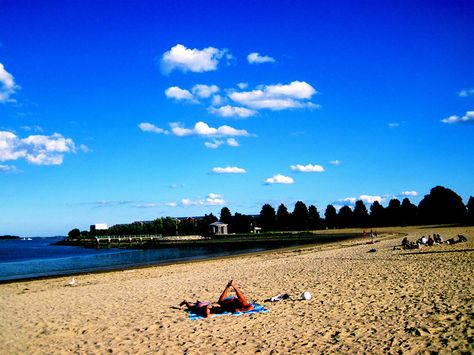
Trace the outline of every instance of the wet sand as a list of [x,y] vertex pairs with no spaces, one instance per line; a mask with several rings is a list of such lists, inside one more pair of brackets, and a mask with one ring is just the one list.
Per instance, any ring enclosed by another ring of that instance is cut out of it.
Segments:
[[[179,353],[196,354],[219,353],[344,353],[351,352],[386,353],[428,353],[433,351],[443,353],[474,352],[474,227],[452,228],[405,228],[380,230],[378,243],[371,245],[362,239],[341,242],[327,246],[312,246],[222,259],[78,276],[76,287],[66,286],[71,277],[65,277],[0,285],[0,354],[24,353],[32,354],[73,353]],[[177,305],[184,299],[216,300],[229,279],[235,279],[248,299],[266,305],[271,312],[251,315],[214,317],[210,319],[191,321]],[[451,245],[440,245],[409,251],[392,249],[401,242],[401,237],[391,232],[405,232],[412,241],[423,235],[438,233],[446,239],[459,234],[468,236],[468,242]],[[275,303],[263,303],[265,299],[283,292],[290,294],[290,299]],[[302,291],[309,291],[314,297],[308,301],[300,300]],[[374,247],[378,252],[369,252]]]

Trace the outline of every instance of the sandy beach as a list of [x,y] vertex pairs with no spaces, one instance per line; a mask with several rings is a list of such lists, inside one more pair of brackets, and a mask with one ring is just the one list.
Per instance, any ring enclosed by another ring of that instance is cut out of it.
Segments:
[[[229,258],[131,270],[76,276],[76,287],[66,286],[71,277],[65,277],[0,285],[0,354],[131,353],[199,354],[224,353],[401,353],[472,353],[474,349],[474,227],[393,229],[381,229],[376,245],[369,245],[362,239],[341,242],[326,246],[312,246]],[[223,316],[191,321],[178,305],[182,299],[216,300],[229,279],[235,279],[249,300],[264,304],[271,312],[237,316]],[[462,233],[468,237],[468,242],[451,245],[438,245],[417,250],[393,250],[402,238],[394,232],[407,233],[410,240],[438,232],[445,240]],[[280,293],[289,293],[291,299],[267,304],[264,300]],[[300,300],[302,291],[309,291],[313,297],[308,301]]]

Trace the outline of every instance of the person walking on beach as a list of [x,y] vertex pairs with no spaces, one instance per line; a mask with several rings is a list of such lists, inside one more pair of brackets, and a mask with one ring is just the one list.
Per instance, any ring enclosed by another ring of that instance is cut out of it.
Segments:
[[[231,280],[226,286],[217,302],[201,301],[196,301],[195,303],[189,302],[185,300],[180,303],[180,306],[186,305],[188,311],[191,311],[204,317],[208,317],[212,314],[216,314],[226,312],[230,312],[232,313],[253,310],[253,307],[247,300],[236,284],[234,280]],[[232,286],[236,294],[236,297],[227,297],[227,293]]]

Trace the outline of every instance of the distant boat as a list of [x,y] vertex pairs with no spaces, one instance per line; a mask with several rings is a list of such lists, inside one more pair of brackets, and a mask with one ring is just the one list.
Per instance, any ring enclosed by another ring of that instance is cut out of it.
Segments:
[[27,238],[28,241],[31,241],[33,239],[31,238]]

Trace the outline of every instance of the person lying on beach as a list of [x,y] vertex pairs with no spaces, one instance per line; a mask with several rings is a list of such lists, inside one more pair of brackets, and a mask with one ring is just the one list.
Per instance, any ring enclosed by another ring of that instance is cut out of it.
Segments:
[[[229,312],[233,313],[252,310],[253,307],[247,300],[236,284],[232,279],[226,286],[217,302],[201,301],[196,301],[195,303],[189,302],[185,300],[180,303],[180,306],[185,305],[188,310],[204,317],[208,317],[212,314],[216,314],[225,312]],[[232,286],[236,294],[236,297],[227,297],[227,293]]]

